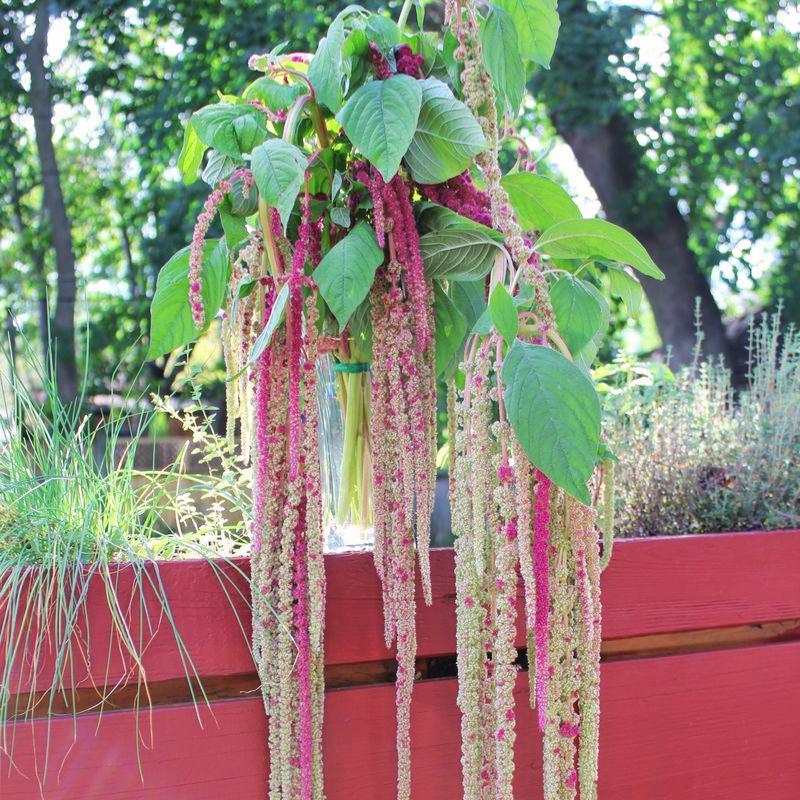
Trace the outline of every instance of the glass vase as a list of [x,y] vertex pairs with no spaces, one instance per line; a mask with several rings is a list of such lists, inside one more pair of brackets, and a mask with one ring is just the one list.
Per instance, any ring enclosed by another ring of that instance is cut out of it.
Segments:
[[371,547],[374,538],[372,492],[372,464],[370,440],[370,377],[368,364],[336,361],[331,355],[325,355],[318,360],[319,437],[326,550],[332,552],[365,549]]

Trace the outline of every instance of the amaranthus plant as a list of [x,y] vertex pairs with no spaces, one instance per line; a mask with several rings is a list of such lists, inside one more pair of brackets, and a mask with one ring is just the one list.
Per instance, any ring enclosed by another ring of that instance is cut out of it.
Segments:
[[[258,76],[240,96],[228,95],[191,115],[178,165],[191,181],[205,160],[203,177],[212,187],[190,245],[162,269],[152,311],[152,357],[190,342],[222,311],[229,390],[229,416],[254,464],[253,582],[255,647],[270,724],[271,798],[320,798],[324,589],[315,363],[323,353],[338,363],[347,402],[341,514],[366,497],[365,476],[371,479],[376,568],[383,588],[386,641],[397,646],[398,798],[410,797],[410,705],[415,669],[415,582],[418,569],[424,599],[430,603],[429,533],[436,465],[436,379],[449,381],[451,495],[457,558],[458,650],[465,799],[512,797],[517,566],[524,581],[532,691],[545,737],[546,797],[593,797],[596,776],[600,625],[600,545],[593,497],[610,495],[609,469],[600,442],[600,405],[588,372],[608,321],[605,285],[633,306],[642,290],[631,269],[661,278],[658,268],[635,238],[601,219],[584,219],[566,191],[535,172],[535,163],[506,120],[516,117],[524,90],[526,62],[548,63],[559,25],[554,3],[520,0],[477,6],[470,0],[448,0],[445,34],[405,31],[412,1],[406,0],[398,23],[350,5],[336,17],[314,55],[277,49],[249,60]],[[521,149],[515,168],[503,176],[498,158],[505,145]],[[351,378],[370,369],[369,400]],[[207,240],[215,213],[223,223],[223,239]]]

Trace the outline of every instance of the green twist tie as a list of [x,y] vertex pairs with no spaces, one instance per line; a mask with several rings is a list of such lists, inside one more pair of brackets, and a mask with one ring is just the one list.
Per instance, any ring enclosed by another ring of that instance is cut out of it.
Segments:
[[351,363],[334,363],[334,370],[338,372],[349,373],[358,373],[370,371],[370,364],[365,362],[355,362]]

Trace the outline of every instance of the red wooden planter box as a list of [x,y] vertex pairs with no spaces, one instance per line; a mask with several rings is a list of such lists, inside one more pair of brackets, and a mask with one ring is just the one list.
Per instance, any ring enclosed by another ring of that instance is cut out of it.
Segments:
[[[612,564],[603,577],[604,629],[600,779],[601,800],[798,800],[800,787],[800,530],[624,541],[617,543]],[[13,765],[1,756],[0,799],[7,800],[207,800],[260,800],[267,795],[266,723],[249,652],[230,603],[206,562],[171,562],[158,566],[175,619],[211,702],[194,709],[168,623],[156,619],[144,632],[144,667],[154,706],[134,712],[130,666],[112,649],[109,663],[110,626],[104,598],[90,595],[87,606],[91,633],[89,667],[75,677],[79,699],[93,696],[92,684],[116,685],[111,701],[117,709],[15,723]],[[325,764],[327,800],[392,800],[395,778],[393,686],[387,681],[392,655],[384,646],[380,596],[370,554],[328,556],[327,677]],[[455,648],[453,557],[451,549],[432,553],[434,606],[426,609],[419,595],[418,636],[421,678],[415,689],[412,718],[414,800],[460,800],[459,729],[455,677],[443,677]],[[541,742],[527,699],[527,676],[519,675],[516,798],[541,798]],[[49,684],[45,673],[37,683],[14,681],[15,691],[40,689]],[[119,573],[121,595],[131,590],[124,566]],[[246,604],[239,597],[233,604],[246,619]]]

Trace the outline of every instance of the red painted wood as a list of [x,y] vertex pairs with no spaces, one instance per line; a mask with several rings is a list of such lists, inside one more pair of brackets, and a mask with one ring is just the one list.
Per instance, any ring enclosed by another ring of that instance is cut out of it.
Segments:
[[[613,559],[603,578],[604,638],[609,639],[800,618],[800,530],[773,532],[715,534],[619,541]],[[217,565],[224,578],[222,584],[206,561],[162,562],[152,578],[161,582],[170,601],[171,612],[199,676],[223,676],[253,672],[249,649],[249,611],[240,594],[247,592],[244,578],[228,565]],[[326,627],[326,664],[343,664],[382,660],[393,657],[384,645],[381,600],[370,553],[326,556],[328,595]],[[433,607],[426,607],[418,590],[418,652],[421,657],[453,653],[455,629],[453,559],[452,549],[432,550]],[[149,683],[184,676],[184,668],[178,656],[171,627],[164,617],[143,627],[138,625],[140,594],[135,592],[130,567],[121,567],[118,576],[118,593],[130,607],[134,632],[146,644],[144,664]],[[122,659],[113,641],[103,587],[94,583],[87,604],[93,658],[90,671],[85,664],[77,664],[75,685],[112,685],[128,676],[133,664]],[[38,677],[37,688],[48,687],[53,669],[44,668]],[[31,684],[27,672],[12,683],[21,692]],[[152,588],[145,589],[147,607],[158,608]],[[247,563],[240,559],[235,568],[247,572]],[[236,617],[245,621],[245,632],[240,631]],[[234,602],[227,600],[224,585]],[[525,646],[522,634],[517,644]]]
[[[615,662],[603,665],[600,782],[600,798],[610,800],[796,800],[800,783],[800,728],[795,724],[800,714],[800,642],[725,651]],[[130,712],[105,715],[98,732],[94,714],[79,718],[76,744],[72,744],[72,720],[59,720],[52,725],[53,752],[44,796],[49,800],[211,800],[222,798],[257,800],[264,798],[267,772],[264,716],[258,697],[213,704],[214,720],[206,709],[201,730],[191,706],[162,707],[153,712],[154,746],[141,749],[144,783],[136,770],[134,723]],[[325,755],[327,800],[390,800],[394,783],[393,687],[376,686],[330,692],[326,701]],[[459,719],[455,701],[455,680],[425,681],[416,687],[413,705],[413,800],[457,800],[460,796]],[[519,676],[516,798],[530,800],[541,798],[540,777],[541,743],[527,700],[526,675]],[[34,800],[39,796],[35,780],[0,774],[0,796],[5,800]],[[31,726],[26,726],[14,744],[18,766],[32,775]],[[40,720],[32,726],[41,749],[46,723]]]
[[[800,618],[800,530],[775,532],[739,533],[620,541],[603,580],[604,636],[608,639]],[[232,607],[210,565],[203,561],[160,563],[157,577],[163,584],[177,626],[199,676],[226,676],[254,671],[248,649],[249,617],[246,603],[236,592],[246,592],[245,580],[226,564],[219,566],[233,600]],[[342,664],[382,660],[393,656],[384,646],[380,592],[370,553],[326,556],[328,591],[326,630],[326,663]],[[453,554],[450,548],[432,551],[433,607],[426,607],[418,591],[418,651],[420,656],[454,653],[454,605]],[[83,664],[76,665],[76,685],[113,684],[129,675],[132,664],[123,660],[114,645],[103,588],[94,584],[87,605],[93,657],[91,671]],[[135,633],[146,645],[144,663],[149,683],[184,676],[170,624],[163,618],[142,629],[133,623]],[[120,567],[118,593],[130,607],[133,622],[137,621],[140,596],[134,590],[130,567]],[[53,669],[44,668],[37,682],[38,689],[48,687]],[[19,692],[30,686],[28,673],[13,683]],[[151,588],[144,592],[148,608],[159,608]],[[237,616],[245,621],[245,634],[239,630]],[[239,560],[236,567],[246,572],[247,563]]]

